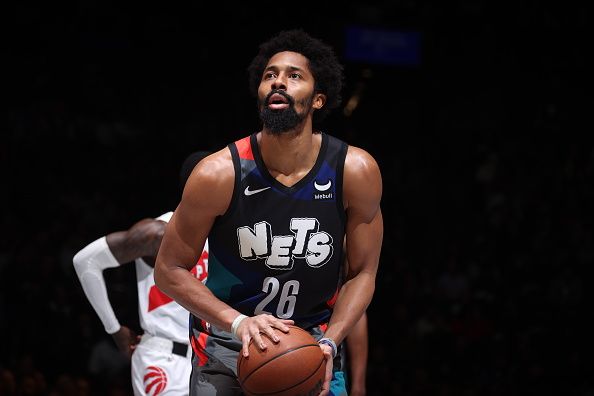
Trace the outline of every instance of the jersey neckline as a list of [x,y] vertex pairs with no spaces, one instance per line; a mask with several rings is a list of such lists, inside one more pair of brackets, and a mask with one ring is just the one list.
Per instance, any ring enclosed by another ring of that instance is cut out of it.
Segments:
[[289,193],[299,191],[301,187],[312,180],[318,172],[324,160],[327,148],[328,137],[326,133],[320,132],[322,139],[320,149],[317,156],[316,161],[310,171],[296,183],[290,187],[285,185],[278,181],[271,175],[262,158],[257,140],[257,132],[250,135],[250,142],[251,148],[257,167],[259,168],[264,179],[268,181],[275,189]]

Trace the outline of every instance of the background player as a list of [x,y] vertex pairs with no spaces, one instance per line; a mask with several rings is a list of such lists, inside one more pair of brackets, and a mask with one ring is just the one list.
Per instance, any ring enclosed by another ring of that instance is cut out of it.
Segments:
[[[155,259],[167,224],[173,213],[168,212],[156,218],[146,218],[139,221],[127,230],[113,232],[92,242],[79,251],[73,258],[74,267],[86,296],[103,324],[106,332],[112,335],[117,347],[131,359],[132,386],[135,395],[161,395],[180,396],[187,395],[189,390],[188,384],[191,370],[191,349],[189,345],[189,312],[155,287],[153,274]],[[143,331],[142,336],[137,336],[131,328],[120,324],[110,303],[103,274],[104,269],[118,267],[134,261],[136,271],[140,325]],[[191,153],[185,160],[180,170],[180,186],[182,190],[186,180],[194,166],[209,153],[204,151]],[[191,271],[198,280],[205,281],[208,262],[208,245],[206,244],[196,264]]]

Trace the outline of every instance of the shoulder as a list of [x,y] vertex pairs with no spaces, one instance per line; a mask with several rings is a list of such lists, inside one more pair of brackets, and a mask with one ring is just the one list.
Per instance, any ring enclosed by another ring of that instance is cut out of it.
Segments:
[[344,171],[346,176],[350,178],[364,178],[369,177],[381,179],[381,174],[379,166],[377,162],[373,156],[365,150],[355,146],[349,145],[348,148],[345,160]]
[[232,162],[231,153],[228,147],[225,147],[213,153],[206,157],[198,164],[197,169],[203,171],[205,171],[211,174],[217,171],[223,171],[229,168],[233,169],[232,168]]
[[206,157],[196,165],[188,179],[182,197],[182,201],[192,204],[200,204],[197,206],[204,206],[205,204],[217,212],[226,209],[225,202],[228,202],[233,191],[235,175],[231,154],[229,149],[226,147]]
[[378,205],[382,194],[382,178],[380,169],[378,164],[374,157],[364,149],[349,145],[344,166],[344,182],[343,187],[345,199],[345,207],[350,207],[354,205],[360,205],[372,207]]
[[234,169],[230,151],[228,148],[224,148],[206,157],[195,166],[188,180],[188,185],[192,188],[198,188],[202,189],[207,186],[212,187],[222,182],[224,183],[229,177],[233,178],[234,174]]

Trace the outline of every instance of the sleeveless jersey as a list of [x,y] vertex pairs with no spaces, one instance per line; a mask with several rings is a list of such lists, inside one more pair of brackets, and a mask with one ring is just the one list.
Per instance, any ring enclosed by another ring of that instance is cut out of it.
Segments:
[[[187,344],[189,341],[189,312],[157,288],[154,281],[154,268],[147,264],[142,258],[135,260],[136,273],[137,279],[140,325],[145,332],[152,335]],[[191,271],[199,279],[203,282],[206,277],[208,266],[208,240],[201,256],[196,265]],[[168,222],[174,212],[167,212],[156,219]]]
[[[229,145],[235,171],[234,192],[227,212],[215,220],[209,236],[209,270],[206,286],[220,299],[248,317],[266,312],[283,319],[293,319],[298,326],[308,329],[324,324],[328,321],[339,286],[343,260],[343,244],[346,220],[342,194],[343,171],[347,148],[346,142],[322,133],[322,141],[317,160],[308,174],[290,188],[282,184],[269,173],[261,157],[255,133]],[[214,329],[193,316],[194,337],[199,338],[202,331],[212,336]]]

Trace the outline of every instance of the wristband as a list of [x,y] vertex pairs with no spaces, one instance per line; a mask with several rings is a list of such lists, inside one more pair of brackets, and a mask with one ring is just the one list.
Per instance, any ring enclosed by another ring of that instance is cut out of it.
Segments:
[[323,338],[322,338],[317,342],[320,344],[324,344],[329,345],[332,349],[332,358],[334,359],[337,355],[337,348],[336,344],[332,339],[325,337]]
[[243,320],[247,318],[247,316],[242,314],[241,314],[237,316],[232,323],[231,327],[231,331],[233,335],[237,338],[238,338],[236,332],[239,325]]

